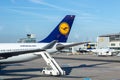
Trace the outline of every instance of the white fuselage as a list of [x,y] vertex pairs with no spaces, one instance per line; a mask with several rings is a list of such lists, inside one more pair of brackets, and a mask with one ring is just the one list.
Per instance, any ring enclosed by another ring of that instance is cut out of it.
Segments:
[[[6,53],[9,52],[23,51],[28,50],[40,49],[49,43],[1,43],[0,46],[0,54],[3,53],[7,55]],[[0,64],[11,63],[23,62],[28,61],[39,58],[40,57],[42,56],[35,55],[35,51],[34,53],[24,54],[14,56],[6,58],[7,59],[0,59]]]

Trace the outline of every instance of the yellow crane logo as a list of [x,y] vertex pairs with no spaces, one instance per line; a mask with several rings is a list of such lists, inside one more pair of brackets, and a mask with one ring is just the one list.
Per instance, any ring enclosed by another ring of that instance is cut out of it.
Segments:
[[60,33],[64,35],[67,35],[69,32],[70,28],[68,23],[64,22],[60,24],[59,29]]

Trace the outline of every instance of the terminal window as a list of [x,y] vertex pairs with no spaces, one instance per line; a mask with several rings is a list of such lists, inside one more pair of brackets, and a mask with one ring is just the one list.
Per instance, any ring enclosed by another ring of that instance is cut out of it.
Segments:
[[115,46],[115,43],[111,43],[111,46]]

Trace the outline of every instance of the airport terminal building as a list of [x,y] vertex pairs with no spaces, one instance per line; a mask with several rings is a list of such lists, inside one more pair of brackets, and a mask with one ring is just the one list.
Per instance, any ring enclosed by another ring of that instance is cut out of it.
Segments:
[[26,38],[21,38],[16,42],[21,43],[36,43],[36,38],[35,34],[27,34]]
[[[108,49],[106,48],[111,49],[115,49],[116,51],[120,51],[120,33],[115,33],[113,34],[109,34],[101,35],[97,37],[97,41],[95,42],[96,43],[92,42],[88,44],[92,47],[90,48],[102,49]],[[84,45],[81,45],[77,46],[77,50],[78,48],[81,49],[79,48],[84,49],[85,49],[89,48],[89,46],[82,44]]]
[[97,48],[107,48],[114,49],[120,51],[120,33],[116,33],[114,34],[100,35],[97,39]]

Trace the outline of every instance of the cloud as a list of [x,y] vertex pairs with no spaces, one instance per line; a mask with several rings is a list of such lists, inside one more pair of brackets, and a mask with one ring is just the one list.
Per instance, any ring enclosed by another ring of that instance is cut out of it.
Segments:
[[26,15],[24,14],[29,15],[40,15],[38,14],[33,12],[21,10],[13,9],[9,9],[9,11],[18,13],[22,14]]
[[29,1],[34,3],[39,4],[53,8],[57,9],[58,10],[67,11],[77,13],[79,13],[77,10],[69,9],[58,6],[45,2],[42,0],[29,0]]
[[10,0],[14,5],[16,2],[16,0]]
[[[89,22],[90,21],[91,23],[91,21],[96,19],[97,17],[94,15],[87,12],[85,12],[82,10],[69,9],[64,7],[65,8],[58,6],[54,5],[46,2],[42,0],[28,0],[31,2],[37,4],[39,4],[52,8],[63,11],[73,12],[72,13],[80,15],[80,19],[87,20]],[[86,5],[83,6],[86,7]],[[78,3],[77,2],[77,4],[78,4]],[[87,7],[88,7],[88,6],[87,5]]]
[[9,0],[13,3],[15,3],[15,0]]
[[32,16],[30,15],[37,16],[41,16],[39,17],[44,18],[48,19],[46,16],[42,15],[39,13],[34,12],[30,11],[21,10],[17,9],[7,9],[11,12],[18,13],[22,15],[28,15]]
[[[49,7],[47,8],[42,8],[45,9],[50,9],[48,8],[53,9],[51,8],[58,10],[68,12],[70,12],[74,14],[78,14],[79,15],[80,13],[80,19],[87,20],[88,21],[89,19],[89,21],[94,18],[95,18],[95,16],[90,14],[91,13],[87,13],[81,10],[70,9],[63,7],[57,6],[53,4],[51,4],[47,2],[46,2],[43,0],[25,0],[31,2],[35,4],[38,4],[43,5]],[[13,11],[23,14],[27,14],[30,15],[28,14],[33,15],[40,16],[40,14],[33,12],[22,10],[20,12],[20,10],[16,8],[14,11],[13,9]],[[23,6],[18,8],[27,9],[38,9],[40,8],[32,7],[25,7]],[[12,2],[16,2],[16,0],[11,0]],[[44,17],[48,19],[48,17],[46,16]],[[43,16],[45,15],[41,15],[41,17]]]
[[29,0],[30,2],[37,3],[39,4],[43,2],[42,0]]
[[[11,11],[21,14],[26,15],[30,15],[42,17],[44,16],[44,18],[48,19],[52,19],[50,17],[43,14],[37,13],[38,12],[28,11],[28,10],[35,9],[40,9],[44,10],[45,9],[49,10],[53,9],[56,10],[54,9],[61,11],[68,12],[78,15],[76,16],[80,18],[78,19],[82,19],[83,21],[92,22],[95,20],[96,20],[97,16],[93,15],[88,12],[86,12],[82,10],[69,9],[67,8],[52,4],[49,3],[44,1],[45,0],[25,0],[31,2],[32,3],[42,5],[47,6],[47,8],[43,8],[33,7],[25,7],[23,6],[12,8]],[[14,3],[18,0],[10,0]],[[26,10],[27,8],[27,11]]]

